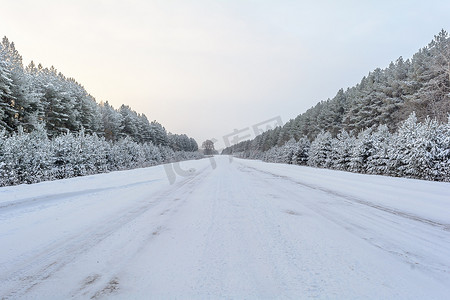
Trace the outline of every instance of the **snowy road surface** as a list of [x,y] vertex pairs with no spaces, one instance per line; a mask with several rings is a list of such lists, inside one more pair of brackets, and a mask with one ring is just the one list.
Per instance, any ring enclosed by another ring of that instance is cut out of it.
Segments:
[[28,185],[0,188],[0,299],[134,298],[229,299],[287,299],[449,299],[450,291],[450,184],[356,174],[253,161],[215,157],[217,167],[213,169],[209,159],[180,163],[183,169],[196,168],[189,177],[178,177],[174,185],[170,185],[163,166]]

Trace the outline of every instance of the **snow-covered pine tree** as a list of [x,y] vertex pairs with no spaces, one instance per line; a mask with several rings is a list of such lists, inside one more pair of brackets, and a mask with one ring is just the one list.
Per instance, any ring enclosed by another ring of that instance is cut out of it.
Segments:
[[10,132],[14,130],[16,125],[15,122],[15,115],[19,112],[14,108],[15,98],[12,92],[13,86],[13,82],[11,72],[7,62],[4,58],[0,47],[0,130],[5,129]]
[[372,155],[368,157],[367,162],[367,173],[372,174],[377,174],[381,175],[389,173],[388,172],[389,153],[388,153],[392,139],[392,135],[389,131],[387,125],[380,125],[372,134],[373,148]]
[[433,155],[433,171],[434,179],[437,180],[450,182],[450,115],[449,113],[447,123],[439,126],[436,140],[435,147],[432,151]]
[[[396,144],[398,155],[398,159],[400,162],[397,167],[400,176],[424,179],[429,180],[444,180],[446,176],[445,173],[446,172],[445,161],[448,156],[448,146],[445,141],[445,125],[441,125],[435,120],[427,118],[422,123],[418,123],[415,114],[412,114],[402,125],[399,129]],[[443,168],[443,172],[439,169]]]
[[308,161],[308,166],[319,167],[323,167],[326,165],[328,157],[332,147],[331,142],[332,138],[330,132],[321,132],[311,144],[308,156],[309,156]]
[[74,103],[74,99],[69,96],[63,85],[64,78],[62,74],[58,74],[55,68],[51,67],[50,69],[42,69],[40,72],[41,80],[44,84],[42,90],[43,94],[42,98],[44,110],[44,118],[48,134],[53,137],[61,133],[67,132],[69,130],[70,116],[73,112]]
[[366,173],[367,167],[368,158],[373,155],[374,148],[371,134],[372,130],[370,128],[364,130],[359,133],[353,148],[351,160],[349,166],[349,171],[359,173]]
[[333,165],[335,169],[339,170],[348,171],[350,168],[350,164],[353,151],[353,147],[355,146],[355,138],[346,131],[342,130],[338,135],[336,139],[335,147],[334,151],[336,152],[336,156]]
[[168,140],[167,133],[165,129],[162,125],[155,121],[152,121],[150,125],[152,134],[151,133],[153,145],[154,144],[160,146],[167,146],[168,144]]
[[40,80],[38,73],[39,71],[32,60],[31,63],[25,68],[24,77],[24,82],[22,87],[24,96],[26,99],[27,106],[24,108],[25,110],[22,121],[21,121],[25,131],[30,132],[36,128],[37,128],[38,124],[43,123],[44,115],[44,108],[41,99],[43,95],[42,89],[43,85],[39,80]]
[[388,153],[388,169],[389,175],[399,177],[406,176],[413,173],[409,166],[411,158],[415,156],[414,151],[416,136],[415,136],[420,129],[417,120],[415,113],[412,113],[401,125],[398,130],[396,134],[392,136],[392,141],[389,148]]
[[102,121],[103,131],[104,131],[103,136],[108,140],[113,141],[117,141],[120,137],[121,133],[123,129],[122,121],[123,119],[122,115],[118,112],[107,102],[100,102],[100,112]]
[[55,178],[60,179],[73,177],[75,172],[74,169],[74,162],[72,158],[75,145],[75,138],[72,133],[69,132],[64,134],[59,135],[52,140],[52,144],[54,159],[54,166],[53,171]]
[[121,134],[122,137],[127,137],[125,136],[131,137],[134,141],[138,142],[140,139],[140,134],[138,130],[139,128],[139,122],[138,117],[135,111],[133,111],[130,107],[126,105],[122,105],[119,109],[119,113],[122,115],[122,129],[123,127]]
[[450,108],[450,39],[446,31],[442,30],[429,44],[422,52],[421,56],[416,57],[421,59],[417,63],[420,68],[420,74],[417,78],[420,89],[410,98],[413,104],[413,108],[421,121],[427,116],[432,116],[441,122],[445,122]]
[[154,145],[153,144],[152,142],[149,142],[142,145],[145,159],[145,162],[146,166],[150,166],[158,164],[163,162],[162,155],[161,157],[160,149]]
[[159,145],[161,146],[158,146],[160,153],[162,161],[163,162],[167,163],[175,161],[175,154],[173,150],[169,147]]
[[306,136],[302,136],[298,141],[295,146],[293,155],[292,159],[292,163],[298,165],[306,165],[308,160],[308,155],[310,148],[310,144],[311,144],[309,140]]
[[293,156],[296,150],[296,142],[293,138],[288,141],[282,146],[280,147],[279,151],[278,162],[282,163],[291,164],[293,163]]

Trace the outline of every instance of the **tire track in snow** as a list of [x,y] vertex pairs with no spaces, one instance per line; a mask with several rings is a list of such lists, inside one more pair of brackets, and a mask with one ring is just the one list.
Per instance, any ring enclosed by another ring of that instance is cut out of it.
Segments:
[[408,213],[384,206],[379,205],[359,198],[341,193],[334,190],[328,189],[324,187],[310,184],[303,182],[295,180],[291,177],[280,175],[265,171],[261,170],[248,166],[242,165],[246,168],[275,177],[283,179],[301,185],[310,189],[321,191],[326,193],[332,195],[345,199],[349,201],[358,203],[376,209],[398,216],[412,220],[428,224],[437,227],[439,227],[447,231],[450,231],[450,224],[445,224],[432,220],[421,217]]
[[[252,174],[268,175],[269,177],[258,176],[259,178],[275,189],[285,193],[291,194],[293,199],[297,199],[300,191],[294,185],[299,185],[305,188],[329,195],[331,201],[326,203],[319,201],[310,201],[303,199],[299,202],[320,215],[346,229],[370,244],[399,258],[406,262],[413,268],[422,268],[436,278],[442,281],[441,274],[450,274],[449,244],[443,236],[448,236],[448,225],[437,222],[385,207],[322,187],[304,183],[288,177],[257,169],[240,163],[241,171],[250,172],[246,169],[252,170]],[[273,184],[273,179],[279,179],[292,184],[288,190],[286,185]],[[337,199],[350,205],[345,209],[335,207]],[[382,232],[393,232],[395,236],[384,236]],[[417,226],[416,222],[429,226]],[[398,222],[399,217],[407,221]],[[367,207],[374,210],[368,211],[363,208]],[[422,247],[418,248],[419,243]]]
[[59,205],[63,199],[73,198],[77,196],[94,194],[101,192],[117,190],[121,190],[151,183],[156,181],[160,181],[162,179],[156,179],[154,180],[150,180],[138,182],[130,184],[123,185],[103,188],[89,189],[73,192],[60,193],[44,195],[40,196],[21,199],[0,203],[0,214],[7,212],[14,209],[27,208],[31,206],[40,206],[45,204],[49,204],[49,202],[57,202]]
[[244,290],[255,298],[288,298],[293,292],[299,294],[303,286],[310,286],[310,295],[318,295],[321,289],[317,275],[301,266],[301,259],[304,255],[292,241],[293,236],[289,236],[283,233],[278,223],[281,213],[292,214],[292,212],[281,212],[273,208],[272,201],[275,195],[266,193],[265,189],[266,183],[262,184],[260,178],[241,171],[234,166],[222,165],[221,168],[228,168],[233,169],[208,183],[216,188],[211,196],[212,210],[199,266],[201,276],[198,280],[198,286],[209,291],[208,298],[220,298],[227,294],[229,298],[239,298],[239,292],[234,290],[227,290],[231,285],[236,289]]
[[[8,287],[6,292],[2,295],[0,295],[2,299],[16,298],[20,298],[24,296],[41,283],[48,279],[68,264],[72,262],[95,246],[109,237],[126,225],[150,211],[156,206],[169,199],[171,195],[179,193],[185,194],[188,190],[196,187],[199,181],[203,180],[210,172],[207,172],[208,166],[192,176],[185,179],[153,195],[149,195],[153,200],[142,205],[133,207],[119,215],[112,216],[107,220],[100,224],[93,224],[92,229],[88,232],[78,232],[68,237],[50,244],[40,249],[36,254],[12,268],[2,270],[0,277],[3,284]],[[156,237],[155,232],[163,227],[160,224],[155,230],[151,229],[150,236],[152,238]],[[183,205],[183,201],[171,201],[177,206]],[[132,185],[126,185],[122,188],[126,188]],[[144,184],[140,182],[135,185]],[[134,250],[139,251],[139,248]]]

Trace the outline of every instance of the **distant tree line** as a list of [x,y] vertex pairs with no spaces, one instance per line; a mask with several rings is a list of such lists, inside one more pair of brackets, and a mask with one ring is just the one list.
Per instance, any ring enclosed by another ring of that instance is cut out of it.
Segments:
[[405,61],[401,57],[385,69],[376,69],[361,80],[359,84],[345,91],[341,89],[334,98],[323,101],[284,125],[265,132],[250,141],[245,141],[224,149],[223,154],[233,154],[237,156],[262,159],[268,161],[299,164],[365,173],[449,181],[450,137],[448,118],[450,111],[450,40],[447,32],[442,30],[427,47],[422,48],[412,58]]
[[175,134],[167,133],[164,127],[156,121],[150,122],[144,114],[138,114],[128,106],[122,105],[119,109],[115,109],[107,102],[97,103],[95,99],[79,84],[73,78],[67,78],[53,67],[45,68],[32,62],[24,69],[22,59],[14,44],[4,37],[0,45],[0,186],[38,182],[44,180],[58,179],[147,166],[180,160],[200,158],[197,142],[184,134]]
[[343,129],[335,138],[328,132],[322,131],[312,142],[305,136],[298,140],[292,139],[281,146],[276,146],[266,151],[260,151],[253,148],[252,141],[242,142],[222,153],[244,158],[259,159],[267,162],[271,162],[301,165],[347,171],[358,173],[384,175],[399,177],[405,177],[438,181],[450,181],[450,120],[446,123],[441,123],[428,118],[421,122],[417,121],[416,115],[412,113],[409,118],[400,124],[397,132],[391,133],[386,125],[380,125],[376,128],[370,128],[360,131],[356,137]]
[[32,132],[28,133],[19,130],[9,135],[4,129],[0,134],[0,186],[14,185],[25,183],[34,183],[46,180],[60,179],[102,173],[106,172],[152,166],[158,164],[190,159],[197,159],[202,157],[201,152],[183,151],[184,150],[174,151],[171,147],[162,145],[155,145],[151,142],[139,143],[128,136],[117,141],[108,140],[95,134],[87,134],[83,129],[76,133],[67,132],[50,139],[43,124],[36,127]]
[[127,137],[131,140],[138,143],[151,143],[155,145],[168,146],[177,151],[198,151],[198,146],[196,141],[186,135],[168,134],[163,126],[155,121],[150,122],[144,114],[138,114],[127,105],[123,105],[118,109],[114,109],[107,101],[98,103],[83,87],[72,78],[67,78],[53,67],[45,68],[32,62],[24,68],[21,56],[15,48],[15,44],[4,37],[0,45],[0,131],[4,129],[7,133],[18,132],[19,126],[24,133],[32,132],[40,123],[44,124],[47,133],[50,139],[69,132],[76,133],[83,129],[86,134],[95,134],[109,141],[118,141]]

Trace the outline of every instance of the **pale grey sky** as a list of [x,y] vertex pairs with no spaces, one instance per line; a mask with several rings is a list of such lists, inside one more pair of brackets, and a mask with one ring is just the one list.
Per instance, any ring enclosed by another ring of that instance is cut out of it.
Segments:
[[441,29],[450,30],[450,1],[349,1],[325,1],[187,0],[129,0],[125,1],[103,0],[1,0],[0,34],[14,41],[26,64],[31,60],[49,67],[53,65],[66,76],[75,78],[99,101],[108,101],[117,108],[123,103],[163,124],[168,131],[194,136],[200,144],[206,138],[218,139],[236,129],[244,128],[279,115],[284,122],[303,112],[321,100],[333,97],[338,89],[353,86],[370,71],[377,67],[383,68],[400,56],[407,58],[429,42]]

